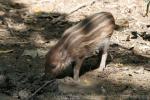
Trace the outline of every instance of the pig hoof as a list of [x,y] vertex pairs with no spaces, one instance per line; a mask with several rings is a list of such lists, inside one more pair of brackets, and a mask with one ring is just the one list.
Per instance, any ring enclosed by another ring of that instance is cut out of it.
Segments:
[[100,72],[104,71],[104,68],[98,68],[97,71]]
[[80,79],[78,78],[79,79],[74,79],[75,84],[76,83],[80,83]]

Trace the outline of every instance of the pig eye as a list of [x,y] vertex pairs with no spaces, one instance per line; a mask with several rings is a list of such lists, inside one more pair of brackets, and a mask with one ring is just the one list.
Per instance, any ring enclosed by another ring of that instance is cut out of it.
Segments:
[[57,67],[53,64],[48,65],[52,68],[53,68]]

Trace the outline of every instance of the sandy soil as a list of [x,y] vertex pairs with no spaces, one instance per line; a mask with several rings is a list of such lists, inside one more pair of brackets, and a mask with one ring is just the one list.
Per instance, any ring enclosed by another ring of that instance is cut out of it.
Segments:
[[134,99],[145,100],[149,100],[150,98],[150,36],[150,12],[148,16],[144,16],[146,4],[144,1],[132,0],[128,2],[124,0],[41,0],[0,0],[0,100],[17,100],[24,99],[29,97],[39,88],[43,85],[46,81],[42,79],[44,72],[44,56],[47,51],[58,41],[64,31],[71,26],[75,24],[79,21],[90,15],[98,12],[105,11],[111,12],[114,16],[116,20],[116,22],[121,28],[114,32],[111,41],[112,41],[111,46],[109,51],[109,55],[107,63],[107,67],[105,71],[97,73],[94,69],[98,68],[99,60],[98,56],[94,56],[90,58],[86,59],[81,70],[80,82],[75,82],[72,78],[72,68],[68,68],[62,73],[61,78],[55,80],[46,86],[32,97],[33,100],[106,100],[130,100]]

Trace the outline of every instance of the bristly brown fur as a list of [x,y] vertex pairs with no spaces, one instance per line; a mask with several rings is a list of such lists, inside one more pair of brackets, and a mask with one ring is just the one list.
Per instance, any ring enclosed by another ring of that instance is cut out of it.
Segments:
[[115,21],[111,13],[106,12],[102,12],[93,15],[85,19],[76,25],[72,27],[65,31],[63,35],[57,44],[53,47],[51,49],[46,56],[45,71],[46,74],[50,74],[54,76],[58,74],[57,73],[66,67],[73,61],[77,61],[78,59],[85,58],[91,56],[94,51],[101,48],[105,45],[105,41],[110,38],[113,33],[115,26]]

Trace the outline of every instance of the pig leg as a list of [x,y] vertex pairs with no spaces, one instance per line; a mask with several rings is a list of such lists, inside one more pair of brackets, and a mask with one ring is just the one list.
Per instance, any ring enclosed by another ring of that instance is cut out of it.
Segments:
[[108,53],[109,43],[110,45],[110,39],[106,39],[108,40],[105,40],[104,44],[103,51],[101,59],[100,65],[98,69],[98,71],[103,71],[106,65],[106,61]]
[[83,60],[84,59],[78,59],[76,62],[76,64],[74,68],[74,76],[73,76],[75,81],[79,81],[79,74],[80,70]]

